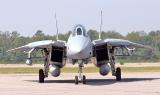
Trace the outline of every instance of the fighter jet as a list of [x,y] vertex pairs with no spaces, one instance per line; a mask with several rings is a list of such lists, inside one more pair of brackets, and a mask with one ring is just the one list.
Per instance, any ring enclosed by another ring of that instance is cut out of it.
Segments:
[[77,84],[81,82],[86,85],[86,76],[82,74],[82,70],[84,66],[84,64],[88,64],[90,59],[93,58],[95,59],[95,66],[99,68],[99,73],[104,76],[108,74],[111,70],[112,75],[115,76],[117,81],[121,81],[121,68],[119,67],[116,68],[115,63],[115,52],[116,48],[126,49],[129,55],[135,48],[145,48],[150,49],[150,47],[144,45],[121,39],[101,39],[101,35],[99,31],[99,39],[91,41],[90,37],[87,32],[84,26],[80,24],[78,24],[74,26],[72,31],[69,37],[67,42],[58,39],[58,28],[57,31],[57,39],[56,41],[50,40],[46,40],[33,42],[23,46],[9,50],[9,52],[24,52],[28,54],[28,59],[27,57],[26,64],[28,65],[32,65],[32,53],[35,51],[41,50],[44,58],[44,68],[39,70],[39,83],[44,83],[44,79],[48,77],[48,73],[50,72],[52,76],[57,77],[61,74],[61,69],[65,66],[67,58],[68,59],[70,59],[73,65],[78,63],[78,73],[75,77],[75,84]]

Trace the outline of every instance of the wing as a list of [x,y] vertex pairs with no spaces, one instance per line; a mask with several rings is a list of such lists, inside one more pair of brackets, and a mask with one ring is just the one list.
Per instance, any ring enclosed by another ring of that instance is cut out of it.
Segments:
[[39,41],[33,42],[23,46],[19,47],[18,47],[7,51],[10,52],[27,52],[33,49],[40,49],[47,48],[51,45],[54,46],[52,45],[61,47],[65,46],[66,43],[64,41],[60,41],[59,39],[59,41],[45,40],[43,41]]
[[142,48],[151,49],[151,47],[140,44],[132,42],[127,40],[119,39],[105,39],[104,42],[107,42],[109,45],[117,47],[122,47],[135,48]]
[[133,48],[140,48],[153,49],[151,47],[136,43],[126,40],[120,39],[106,39],[104,40],[96,40],[92,43],[94,44],[97,45],[95,44],[100,44],[107,43],[109,46],[118,47]]

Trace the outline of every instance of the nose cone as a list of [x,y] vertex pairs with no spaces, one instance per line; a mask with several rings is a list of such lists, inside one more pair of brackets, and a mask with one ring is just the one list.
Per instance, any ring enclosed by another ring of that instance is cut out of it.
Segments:
[[89,51],[88,49],[90,42],[90,40],[85,37],[81,36],[75,36],[77,37],[70,38],[68,42],[68,48],[67,57],[73,59],[81,59],[86,58],[87,55]]
[[77,58],[75,59],[82,58],[83,58],[84,54],[85,54],[86,48],[88,45],[88,43],[86,39],[82,37],[78,37],[75,39],[70,40],[72,41],[69,46],[69,55],[73,58]]
[[70,47],[72,51],[72,54],[79,54],[83,51],[85,47],[82,46],[84,45],[77,45],[75,46],[71,47],[73,46]]

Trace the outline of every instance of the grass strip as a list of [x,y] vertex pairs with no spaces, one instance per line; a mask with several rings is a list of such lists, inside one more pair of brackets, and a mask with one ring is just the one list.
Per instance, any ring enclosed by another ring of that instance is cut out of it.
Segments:
[[[4,68],[0,68],[0,74],[14,74],[18,73],[16,74],[27,73],[38,73],[38,72],[40,68],[36,67],[32,68],[34,67],[12,67],[14,68],[8,67],[2,67]],[[132,73],[137,72],[160,72],[160,66],[158,67],[124,67],[120,68],[122,69],[122,72],[134,72]],[[62,73],[77,73],[78,69],[79,68],[69,67],[65,67],[63,68],[62,69]],[[83,70],[83,72],[88,73],[98,73],[99,69],[96,67],[85,67]]]

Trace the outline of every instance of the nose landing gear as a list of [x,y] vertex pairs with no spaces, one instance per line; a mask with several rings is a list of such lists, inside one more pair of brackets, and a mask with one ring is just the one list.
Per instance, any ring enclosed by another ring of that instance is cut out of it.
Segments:
[[84,74],[83,77],[82,83],[85,84],[86,84],[86,76]]
[[[81,83],[86,84],[86,76],[84,74],[83,76],[80,80],[80,82],[83,82]],[[78,84],[79,82],[78,76],[75,76],[75,84]]]
[[[79,73],[78,77],[76,74],[75,79],[75,84],[78,84],[80,82],[84,84],[86,84],[86,76],[84,74],[82,77],[82,69],[84,66],[83,67],[83,62],[80,62],[78,65],[78,75]],[[79,81],[79,79],[80,79],[80,80]]]

